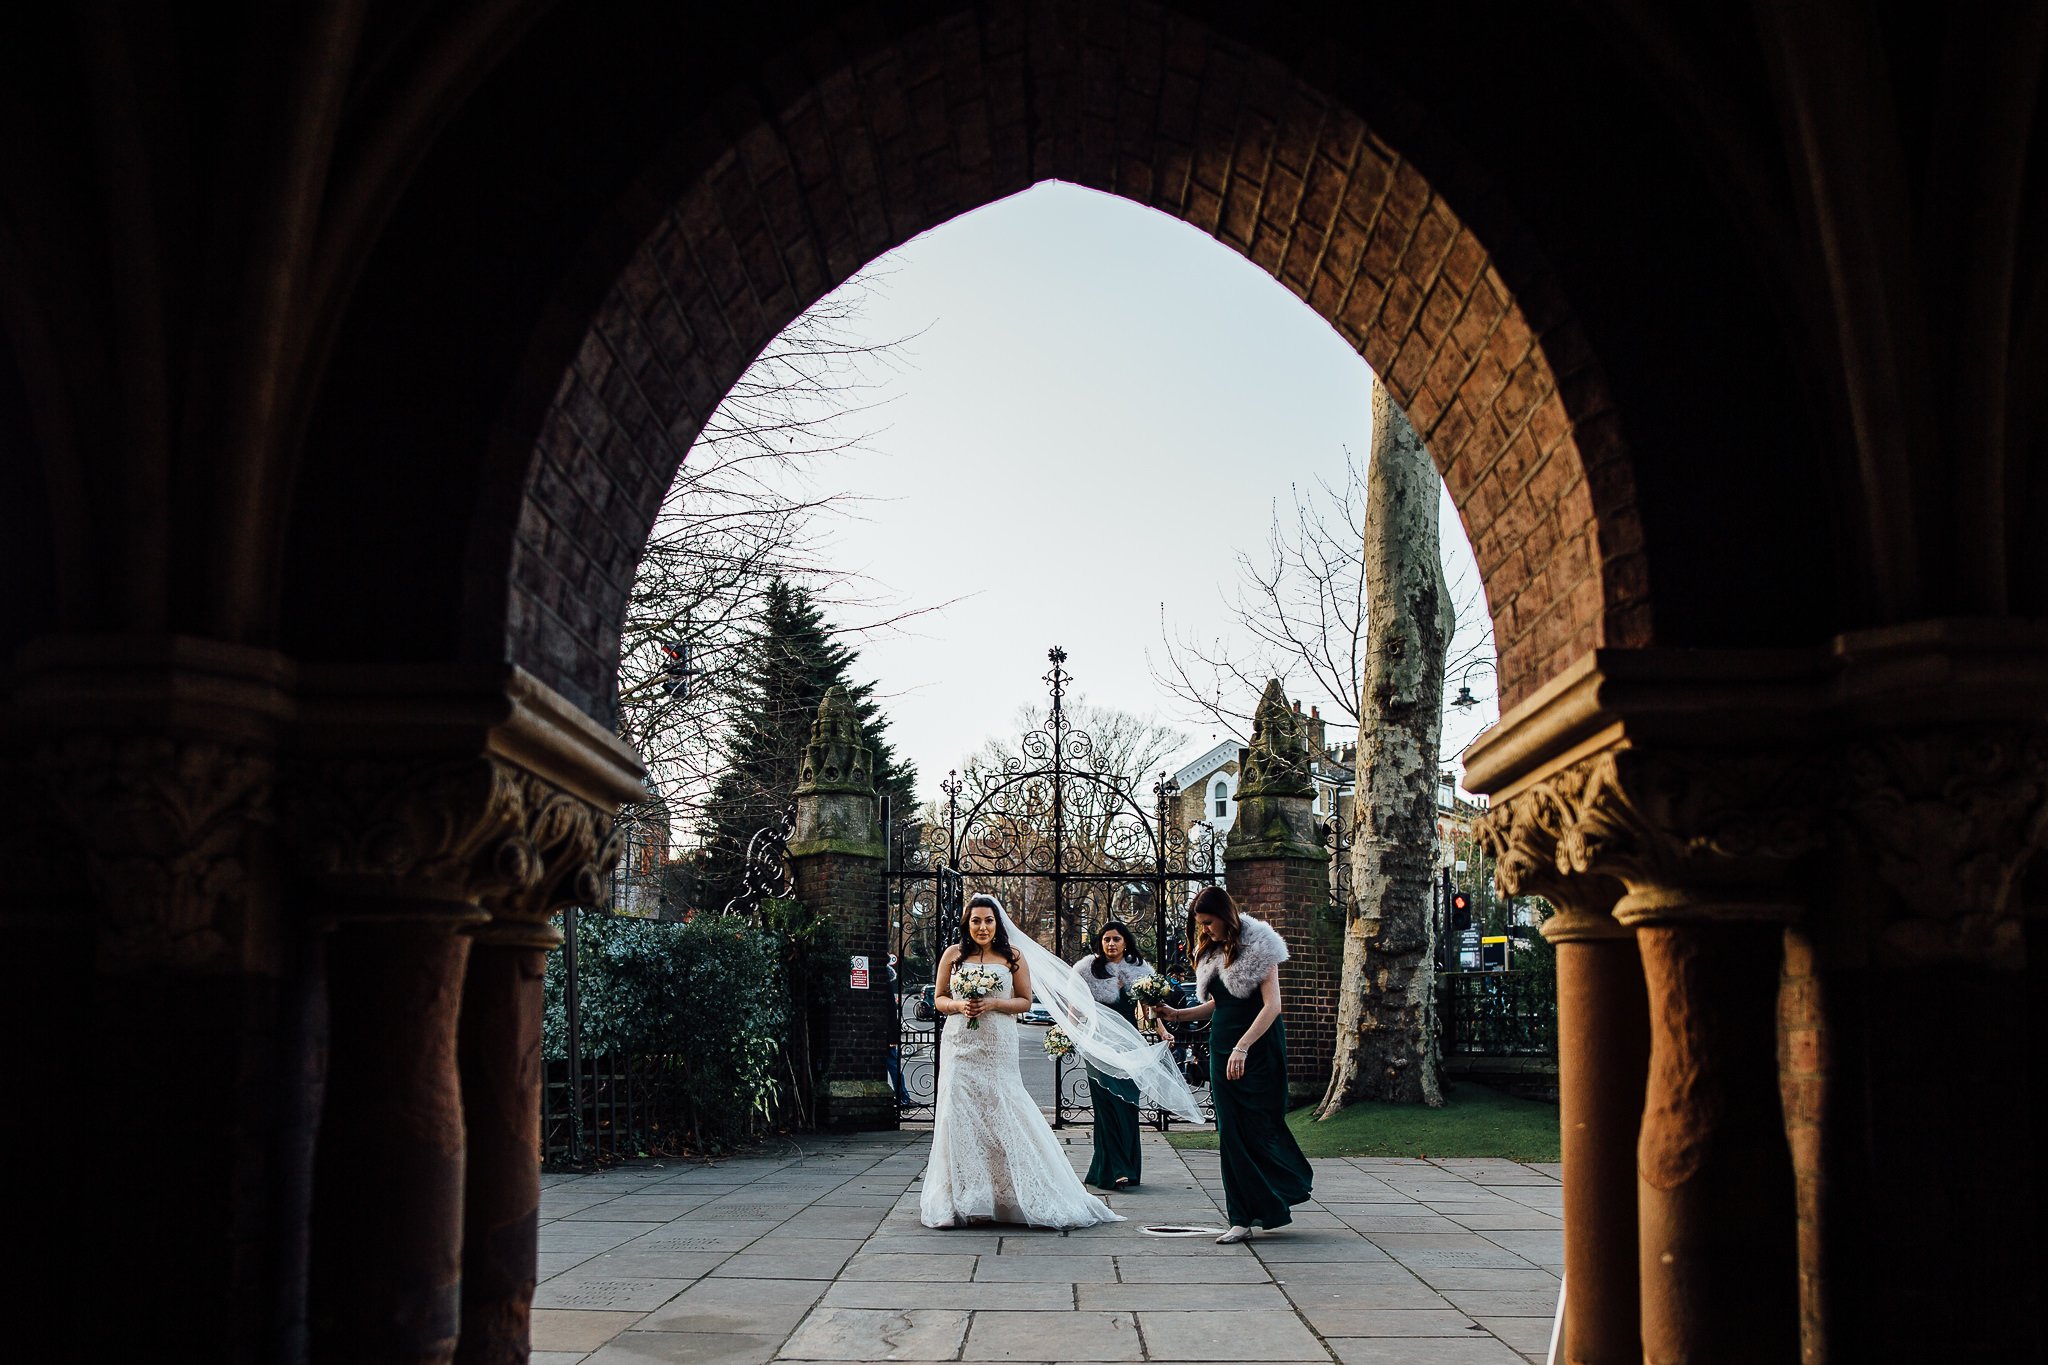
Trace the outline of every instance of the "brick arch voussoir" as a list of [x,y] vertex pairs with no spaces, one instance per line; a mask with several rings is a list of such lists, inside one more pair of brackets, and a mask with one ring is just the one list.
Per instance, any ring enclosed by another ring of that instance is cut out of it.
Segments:
[[[852,59],[770,79],[780,105],[693,140],[719,149],[678,185],[589,324],[536,439],[512,555],[509,649],[594,714],[608,715],[620,624],[638,555],[673,474],[725,391],[785,325],[876,257],[953,217],[1052,178],[1111,193],[1175,216],[1238,251],[1327,320],[1390,387],[1430,449],[1472,538],[1496,631],[1503,703],[1519,700],[1591,647],[1650,643],[1649,587],[1627,449],[1589,346],[1543,278],[1506,282],[1486,248],[1418,171],[1347,109],[1306,85],[1287,67],[1170,14],[1053,5],[990,11],[979,24],[957,17]],[[1041,21],[1057,8],[1070,28]]]

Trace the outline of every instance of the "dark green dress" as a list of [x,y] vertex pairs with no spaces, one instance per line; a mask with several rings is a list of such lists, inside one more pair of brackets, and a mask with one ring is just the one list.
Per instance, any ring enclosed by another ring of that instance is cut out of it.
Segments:
[[[1138,1186],[1141,1170],[1140,1135],[1137,1086],[1130,1080],[1101,1073],[1091,1065],[1087,1071],[1094,1116],[1094,1154],[1084,1182],[1101,1189],[1112,1189],[1119,1178],[1127,1180],[1126,1188]],[[1127,992],[1122,992],[1112,1008],[1136,1027],[1135,1007]]]
[[1292,1222],[1291,1207],[1311,1197],[1312,1169],[1286,1122],[1288,1093],[1284,1018],[1278,1018],[1249,1050],[1242,1080],[1228,1081],[1226,1071],[1230,1053],[1262,1007],[1258,995],[1244,1001],[1229,993],[1218,971],[1208,993],[1216,1003],[1210,1031],[1211,1091],[1217,1128],[1227,1215],[1234,1226],[1276,1228]]

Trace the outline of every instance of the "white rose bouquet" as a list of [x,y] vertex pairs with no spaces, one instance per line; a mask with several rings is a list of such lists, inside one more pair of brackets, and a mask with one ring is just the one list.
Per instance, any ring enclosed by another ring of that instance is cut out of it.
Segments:
[[1060,1027],[1056,1025],[1047,1030],[1043,1042],[1044,1051],[1050,1057],[1057,1058],[1069,1055],[1075,1050],[1071,1037]]
[[1137,1003],[1141,1031],[1147,1031],[1151,1028],[1152,1008],[1175,999],[1175,989],[1171,981],[1156,972],[1129,984],[1128,990]]
[[[949,979],[949,991],[955,998],[969,1000],[982,1000],[995,992],[1002,980],[992,968],[983,966],[968,966],[957,969]],[[979,1019],[970,1017],[967,1021],[967,1029],[979,1029]]]
[[1129,987],[1130,993],[1138,1002],[1149,1005],[1165,1003],[1173,999],[1175,992],[1174,984],[1157,972],[1133,982]]

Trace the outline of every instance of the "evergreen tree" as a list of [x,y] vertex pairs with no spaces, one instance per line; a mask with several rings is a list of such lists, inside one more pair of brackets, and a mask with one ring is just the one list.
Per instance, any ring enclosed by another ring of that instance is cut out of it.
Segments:
[[873,698],[874,683],[855,683],[848,674],[859,654],[839,641],[806,590],[778,579],[767,588],[757,628],[742,659],[745,678],[725,770],[715,783],[707,806],[705,868],[697,902],[700,908],[717,909],[739,891],[747,846],[756,831],[779,822],[793,796],[811,726],[827,689],[843,684],[857,705],[866,743],[873,752],[877,788],[891,799],[892,820],[900,830],[915,823],[915,766],[899,761],[885,735],[887,721]]

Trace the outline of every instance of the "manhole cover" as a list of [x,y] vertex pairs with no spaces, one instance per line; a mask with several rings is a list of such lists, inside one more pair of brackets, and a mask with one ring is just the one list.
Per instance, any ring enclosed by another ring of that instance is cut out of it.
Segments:
[[1142,1225],[1139,1230],[1146,1235],[1160,1237],[1170,1237],[1219,1236],[1225,1231],[1223,1227],[1182,1224]]

